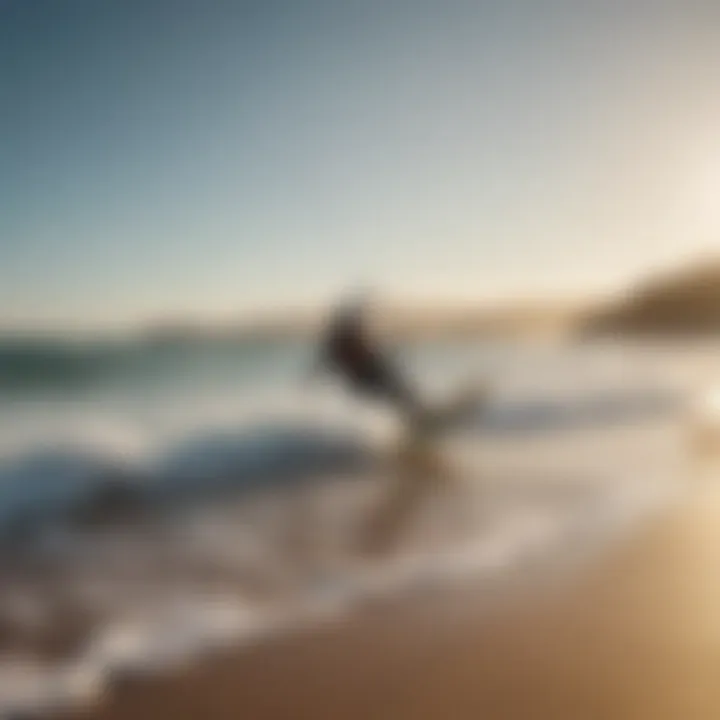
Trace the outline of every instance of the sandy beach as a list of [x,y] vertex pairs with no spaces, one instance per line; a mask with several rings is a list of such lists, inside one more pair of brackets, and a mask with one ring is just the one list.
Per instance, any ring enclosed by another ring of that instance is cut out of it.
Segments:
[[719,556],[720,493],[705,485],[678,506],[646,521],[627,538],[593,563],[555,581],[537,583],[533,578],[494,589],[471,587],[448,589],[425,598],[394,602],[362,610],[350,619],[305,630],[207,661],[170,677],[124,682],[99,710],[81,716],[107,720],[174,718],[332,719],[339,718],[409,719],[472,718],[657,720],[720,718],[720,697],[716,678],[720,654],[720,587],[715,570]]

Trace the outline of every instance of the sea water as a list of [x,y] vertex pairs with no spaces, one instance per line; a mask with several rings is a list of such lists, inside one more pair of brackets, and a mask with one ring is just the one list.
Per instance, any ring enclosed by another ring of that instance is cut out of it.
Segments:
[[402,531],[400,542],[384,555],[368,558],[357,552],[357,536],[394,478],[387,460],[400,430],[391,412],[348,395],[340,385],[313,376],[313,347],[299,340],[218,340],[154,343],[140,340],[74,341],[11,339],[0,344],[0,623],[21,637],[40,637],[71,617],[81,619],[71,648],[51,655],[26,642],[7,641],[0,663],[0,717],[17,709],[44,709],[95,698],[120,674],[164,670],[225,644],[242,642],[332,614],[351,612],[356,603],[462,579],[499,578],[520,563],[540,564],[575,551],[595,551],[682,490],[688,480],[683,428],[686,407],[711,379],[720,351],[711,346],[473,340],[417,343],[395,350],[396,358],[428,402],[438,401],[466,382],[488,385],[488,402],[440,444],[448,469]]

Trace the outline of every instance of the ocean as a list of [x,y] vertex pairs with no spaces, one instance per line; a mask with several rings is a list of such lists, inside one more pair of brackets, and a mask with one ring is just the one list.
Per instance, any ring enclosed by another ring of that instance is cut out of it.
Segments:
[[[313,349],[306,341],[286,340],[154,343],[126,340],[82,342],[14,339],[0,342],[0,549],[3,592],[0,598],[0,717],[18,710],[42,710],[92,700],[122,675],[164,670],[230,643],[243,643],[297,625],[349,612],[361,602],[461,581],[500,582],[517,568],[539,567],[573,555],[579,563],[681,492],[687,482],[686,411],[710,389],[720,355],[719,347],[606,342],[479,340],[417,342],[394,351],[429,402],[439,401],[465,382],[487,385],[487,403],[441,442],[449,470],[412,516],[394,550],[375,558],[358,553],[356,539],[393,479],[387,460],[400,431],[391,412],[350,396],[336,382],[311,376]],[[66,639],[54,641],[58,627],[73,628]]]

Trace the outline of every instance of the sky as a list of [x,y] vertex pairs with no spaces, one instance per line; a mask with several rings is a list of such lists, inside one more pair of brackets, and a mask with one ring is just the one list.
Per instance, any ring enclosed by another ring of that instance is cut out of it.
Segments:
[[365,286],[394,297],[453,302],[482,302],[499,298],[575,296],[608,291],[651,269],[720,247],[720,5],[702,0],[504,0],[258,0],[0,0],[0,326],[116,326],[163,317],[221,317],[328,302],[346,287]]

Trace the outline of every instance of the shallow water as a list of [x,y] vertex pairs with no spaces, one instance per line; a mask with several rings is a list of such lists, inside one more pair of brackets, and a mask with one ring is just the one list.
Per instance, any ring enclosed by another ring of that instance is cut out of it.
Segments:
[[[349,612],[357,602],[466,578],[498,578],[520,563],[541,565],[553,558],[592,554],[649,511],[672,500],[688,481],[683,429],[684,409],[709,376],[716,353],[711,348],[677,349],[609,345],[549,346],[458,343],[413,348],[407,355],[414,376],[430,397],[441,397],[461,378],[490,378],[493,392],[488,405],[443,443],[449,473],[432,484],[392,551],[370,559],[357,552],[357,537],[393,479],[382,459],[395,440],[392,418],[357,404],[330,385],[306,385],[300,378],[310,355],[299,345],[180,349],[144,357],[139,349],[120,348],[121,361],[92,349],[102,366],[81,382],[52,384],[46,371],[40,384],[14,384],[0,412],[0,545],[5,589],[0,607],[0,623],[16,628],[0,668],[0,708],[56,705],[94,694],[119,673],[154,670],[186,660],[225,642],[240,642],[330,613]],[[68,617],[79,618],[72,647],[49,662],[38,638]]]

